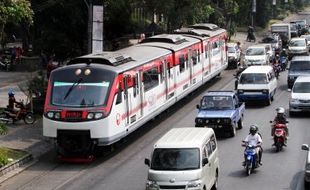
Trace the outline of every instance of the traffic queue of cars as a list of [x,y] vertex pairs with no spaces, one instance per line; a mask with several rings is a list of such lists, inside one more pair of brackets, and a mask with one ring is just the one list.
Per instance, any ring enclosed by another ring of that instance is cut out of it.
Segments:
[[[171,184],[178,189],[217,189],[218,180],[219,164],[217,145],[215,134],[222,132],[227,133],[229,137],[234,137],[236,133],[236,129],[242,129],[245,109],[245,102],[254,101],[263,101],[266,105],[270,105],[274,99],[277,88],[277,77],[275,73],[275,69],[271,64],[281,52],[286,52],[291,61],[288,70],[288,74],[287,81],[288,89],[292,89],[289,101],[289,112],[291,116],[297,112],[310,111],[310,66],[309,45],[308,40],[310,36],[305,35],[298,37],[299,34],[297,30],[296,36],[289,41],[287,50],[282,50],[281,35],[273,34],[267,36],[263,39],[263,43],[249,46],[245,52],[243,62],[246,68],[236,75],[235,91],[210,91],[203,95],[199,105],[197,105],[198,113],[195,119],[195,128],[184,128],[172,129],[156,142],[151,154],[151,159],[145,159],[145,164],[149,166],[147,185],[147,190],[158,189],[171,189]],[[228,59],[230,68],[238,68],[241,60],[241,51],[238,43],[228,43]],[[305,187],[309,189],[310,179],[310,150],[308,144],[303,144],[302,149],[308,152],[305,168]]]

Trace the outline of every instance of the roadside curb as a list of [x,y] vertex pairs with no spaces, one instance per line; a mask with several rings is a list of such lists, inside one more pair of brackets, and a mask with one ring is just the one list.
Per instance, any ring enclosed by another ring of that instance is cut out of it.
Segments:
[[20,159],[13,162],[1,168],[0,169],[0,184],[10,178],[16,175],[24,170],[30,166],[37,162],[37,160],[33,158],[32,154],[28,154],[26,155]]

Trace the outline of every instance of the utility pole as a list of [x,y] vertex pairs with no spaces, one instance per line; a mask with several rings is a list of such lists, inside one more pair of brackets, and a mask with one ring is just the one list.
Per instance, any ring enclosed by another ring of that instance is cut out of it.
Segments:
[[255,18],[254,18],[256,11],[256,0],[252,0],[252,4],[251,17],[251,25],[254,29],[254,24]]
[[88,9],[88,26],[87,30],[88,36],[88,41],[87,52],[90,53],[92,52],[92,27],[93,11],[93,0],[89,0],[89,2],[86,1],[88,0],[84,0],[85,3]]

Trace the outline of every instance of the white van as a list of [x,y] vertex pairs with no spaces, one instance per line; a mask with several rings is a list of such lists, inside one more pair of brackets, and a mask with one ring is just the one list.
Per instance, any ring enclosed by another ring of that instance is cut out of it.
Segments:
[[216,138],[213,129],[209,128],[174,128],[169,131],[155,143],[153,151],[151,155],[151,159],[145,159],[145,164],[149,166],[148,176],[146,186],[147,190],[175,189],[192,190],[204,190],[217,189],[218,182],[219,166],[218,150]]
[[260,100],[265,101],[269,106],[274,98],[275,93],[277,88],[277,81],[273,68],[270,66],[250,66],[242,72],[237,80],[237,92],[239,100],[244,102],[249,101],[256,101]]
[[269,65],[270,60],[270,56],[267,51],[266,45],[264,44],[260,44],[262,45],[257,45],[249,46],[246,51],[245,53],[244,60],[245,65],[249,66],[254,65]]

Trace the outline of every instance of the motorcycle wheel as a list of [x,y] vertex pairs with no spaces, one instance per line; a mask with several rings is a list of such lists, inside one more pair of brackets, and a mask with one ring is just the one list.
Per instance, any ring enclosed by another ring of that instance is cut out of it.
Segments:
[[8,118],[6,113],[0,113],[0,123],[5,123],[6,125],[9,121],[9,118]]
[[30,113],[26,113],[26,115],[24,117],[24,122],[27,124],[33,124],[35,122],[35,118],[33,114],[34,113],[28,112]]
[[278,152],[282,150],[282,146],[281,142],[277,142],[276,145],[276,152]]
[[247,161],[246,166],[246,171],[248,177],[251,173],[252,171],[252,169],[250,161]]

